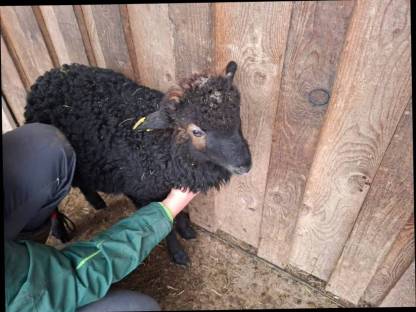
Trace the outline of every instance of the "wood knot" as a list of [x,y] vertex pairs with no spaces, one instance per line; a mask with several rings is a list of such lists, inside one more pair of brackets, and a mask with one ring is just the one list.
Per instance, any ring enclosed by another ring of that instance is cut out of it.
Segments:
[[263,85],[265,82],[267,78],[267,75],[265,73],[259,72],[255,72],[254,75],[254,80],[257,85]]
[[354,174],[348,178],[348,184],[350,188],[351,193],[363,192],[365,189],[369,187],[371,183],[369,177],[365,176],[367,175],[358,174]]
[[320,88],[310,91],[308,95],[308,101],[314,106],[321,106],[326,105],[329,101],[330,96],[328,91],[324,89]]

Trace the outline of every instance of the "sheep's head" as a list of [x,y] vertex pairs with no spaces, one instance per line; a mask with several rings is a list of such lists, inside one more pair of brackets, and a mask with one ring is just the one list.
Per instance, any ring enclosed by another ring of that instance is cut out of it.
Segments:
[[242,174],[248,172],[251,167],[251,157],[247,142],[242,135],[240,113],[240,95],[238,90],[233,84],[233,80],[237,67],[236,62],[230,62],[226,68],[224,76],[201,75],[195,75],[191,78],[182,82],[179,87],[169,90],[160,104],[159,110],[147,116],[140,129],[159,129],[174,128],[175,144],[186,146],[193,161],[200,162],[212,162],[226,169],[233,174]]

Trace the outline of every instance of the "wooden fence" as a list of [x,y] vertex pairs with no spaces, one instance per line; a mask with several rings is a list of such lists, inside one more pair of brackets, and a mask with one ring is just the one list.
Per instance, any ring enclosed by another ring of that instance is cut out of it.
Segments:
[[1,7],[1,59],[3,132],[22,124],[26,93],[37,77],[54,66],[75,62],[114,69],[147,86],[166,91],[172,83],[195,72],[211,67],[221,72],[229,60],[235,60],[240,65],[235,81],[241,91],[243,131],[250,144],[254,167],[248,176],[236,177],[221,191],[199,196],[190,209],[192,220],[210,231],[244,243],[249,251],[278,266],[308,279],[315,276],[319,286],[349,302],[376,305],[415,305],[414,235],[410,28],[410,0],[361,0],[357,1],[174,4],[39,6]]

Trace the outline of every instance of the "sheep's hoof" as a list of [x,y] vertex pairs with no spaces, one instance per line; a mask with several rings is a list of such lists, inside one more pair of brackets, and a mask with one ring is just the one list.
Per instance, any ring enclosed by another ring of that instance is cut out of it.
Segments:
[[183,238],[188,240],[191,239],[195,239],[197,235],[195,230],[190,226],[188,224],[188,226],[184,228],[182,227],[177,227],[176,230],[180,235]]
[[100,201],[98,201],[94,202],[93,207],[97,210],[99,210],[107,208],[107,207],[106,203],[102,200]]
[[190,261],[189,260],[188,256],[185,251],[181,250],[180,250],[176,252],[172,254],[171,253],[172,260],[174,263],[182,266],[188,266]]

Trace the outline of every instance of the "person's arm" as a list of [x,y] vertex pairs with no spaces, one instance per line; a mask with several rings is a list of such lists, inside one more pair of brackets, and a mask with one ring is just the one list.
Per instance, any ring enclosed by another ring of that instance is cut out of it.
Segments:
[[156,245],[171,231],[173,218],[196,195],[188,192],[174,191],[161,203],[152,203],[142,208],[130,216],[118,222],[107,230],[97,235],[90,240],[73,243],[59,251],[52,247],[28,241],[12,242],[6,242],[5,246],[6,286],[6,305],[9,311],[73,311],[77,308],[102,298],[107,292],[111,284],[116,282],[123,278],[136,268],[147,256]]

